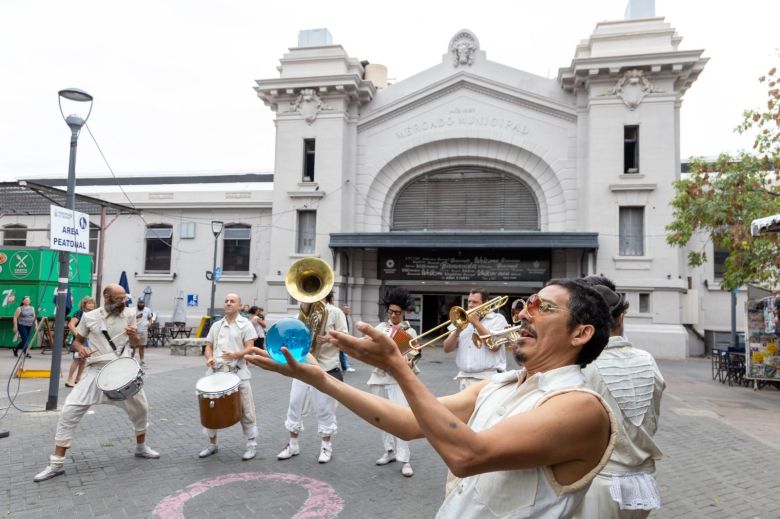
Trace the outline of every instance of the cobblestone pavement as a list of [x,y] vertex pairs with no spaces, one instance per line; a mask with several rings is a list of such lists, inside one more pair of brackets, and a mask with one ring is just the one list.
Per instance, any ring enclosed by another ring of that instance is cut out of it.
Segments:
[[[202,357],[171,357],[165,349],[151,349],[147,354],[148,371],[144,387],[151,406],[148,444],[163,454],[159,461],[134,458],[131,425],[124,412],[111,406],[95,406],[80,425],[65,466],[66,474],[37,485],[31,477],[44,467],[51,451],[58,412],[21,413],[13,408],[0,421],[0,430],[10,430],[11,436],[0,441],[0,514],[15,518],[86,517],[166,517],[179,506],[185,518],[228,517],[289,518],[293,517],[386,518],[433,517],[442,500],[446,469],[432,448],[423,440],[412,444],[413,478],[402,478],[398,462],[377,468],[374,462],[383,452],[379,432],[339,406],[339,432],[334,439],[334,458],[329,464],[317,464],[318,446],[315,415],[306,416],[300,455],[284,462],[276,459],[288,436],[283,426],[290,386],[289,379],[254,369],[252,381],[260,429],[257,458],[241,462],[244,443],[238,424],[220,434],[220,451],[209,459],[198,459],[197,452],[206,445],[200,428],[194,385],[204,371]],[[665,506],[652,517],[715,517],[780,518],[780,492],[778,436],[780,429],[780,391],[769,387],[756,392],[748,388],[726,386],[711,380],[709,360],[659,361],[668,383],[658,438],[666,457],[658,465],[657,477]],[[454,359],[437,349],[425,352],[421,377],[435,394],[442,395],[456,390]],[[48,379],[13,379],[9,382],[12,393],[18,389],[17,406],[37,412],[47,401]],[[7,408],[6,385],[14,360],[9,350],[0,350],[0,372],[2,376],[1,417]],[[358,372],[345,375],[348,382],[364,388],[370,368],[353,361]],[[27,368],[47,369],[51,358],[35,352]],[[61,385],[60,406],[70,390]],[[303,515],[309,505],[319,509],[319,513]],[[158,507],[167,497],[167,508]]]

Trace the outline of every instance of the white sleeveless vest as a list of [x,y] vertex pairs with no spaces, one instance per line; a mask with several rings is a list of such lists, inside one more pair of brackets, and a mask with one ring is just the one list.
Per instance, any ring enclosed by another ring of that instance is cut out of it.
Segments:
[[513,415],[531,411],[553,396],[573,390],[591,393],[599,398],[610,416],[611,434],[608,446],[598,465],[584,477],[569,485],[561,485],[555,480],[552,470],[548,467],[530,469],[489,472],[461,479],[448,475],[447,495],[437,515],[438,519],[491,518],[565,518],[571,516],[597,473],[604,467],[612,452],[616,438],[617,425],[612,411],[599,395],[583,387],[585,380],[578,365],[570,365],[544,373],[537,373],[526,380],[525,369],[495,375],[479,395],[469,425],[474,431],[482,431]]

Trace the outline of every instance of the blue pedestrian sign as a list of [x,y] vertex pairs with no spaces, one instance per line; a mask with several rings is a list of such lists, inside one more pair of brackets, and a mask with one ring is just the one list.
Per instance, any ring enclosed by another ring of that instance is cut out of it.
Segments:
[[188,294],[187,297],[187,307],[198,307],[198,294]]
[[219,265],[215,270],[215,273],[214,277],[216,281],[219,281],[221,279],[222,275],[222,269]]

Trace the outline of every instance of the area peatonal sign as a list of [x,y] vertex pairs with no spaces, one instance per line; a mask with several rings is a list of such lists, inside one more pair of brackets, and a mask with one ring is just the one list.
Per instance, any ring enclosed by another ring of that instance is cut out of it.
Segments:
[[50,249],[78,253],[89,253],[89,218],[87,214],[71,210],[57,206],[51,204],[50,209],[51,222],[50,223]]

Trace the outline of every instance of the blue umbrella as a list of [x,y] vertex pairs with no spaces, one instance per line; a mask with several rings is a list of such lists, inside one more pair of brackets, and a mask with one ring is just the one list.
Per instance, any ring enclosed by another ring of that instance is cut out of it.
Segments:
[[132,297],[130,291],[126,272],[122,271],[118,285],[119,284],[126,292],[127,296],[126,305],[132,304]]

